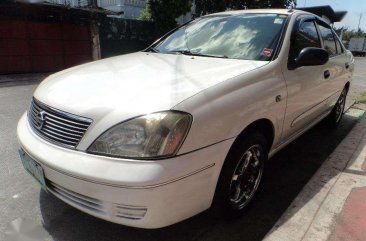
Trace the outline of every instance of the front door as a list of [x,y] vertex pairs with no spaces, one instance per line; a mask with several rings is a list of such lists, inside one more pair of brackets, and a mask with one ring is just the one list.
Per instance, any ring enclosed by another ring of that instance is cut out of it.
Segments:
[[326,108],[326,100],[328,96],[329,88],[329,82],[331,77],[328,73],[327,65],[321,66],[310,66],[294,67],[293,62],[304,48],[311,47],[316,47],[321,48],[321,39],[315,22],[315,18],[311,16],[310,17],[302,16],[295,25],[294,32],[291,39],[291,44],[289,56],[289,64],[287,68],[283,70],[288,90],[288,95],[287,106],[282,137],[283,142],[284,141],[292,137],[312,123],[315,119],[323,114]]

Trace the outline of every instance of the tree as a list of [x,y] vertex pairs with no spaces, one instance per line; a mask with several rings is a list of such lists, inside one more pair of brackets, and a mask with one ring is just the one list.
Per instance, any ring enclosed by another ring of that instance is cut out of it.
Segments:
[[334,28],[334,29],[339,36],[340,36],[343,30],[343,40],[347,42],[350,41],[351,38],[358,37],[366,37],[366,32],[365,32],[362,30],[351,30],[347,27],[344,27],[340,28]]
[[163,33],[168,31],[176,26],[177,26],[176,18],[180,16],[185,14],[191,10],[192,4],[192,0],[178,0],[180,1],[172,0],[149,0],[146,5],[146,6],[141,15],[140,18],[142,20],[155,22],[157,30]]
[[205,15],[211,13],[225,11],[226,9],[230,4],[231,0],[197,0],[195,1],[196,9],[196,14],[199,16]]
[[232,9],[237,10],[242,9],[265,8],[281,8],[296,7],[296,0],[196,0],[196,15],[200,16],[211,13],[224,11],[227,9]]
[[139,20],[146,21],[152,21],[151,11],[150,10],[149,3],[147,2],[144,9],[142,11],[139,17]]

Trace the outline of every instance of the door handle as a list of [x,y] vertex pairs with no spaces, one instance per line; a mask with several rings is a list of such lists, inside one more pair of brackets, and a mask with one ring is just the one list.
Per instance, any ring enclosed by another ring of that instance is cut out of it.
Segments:
[[276,99],[276,102],[280,102],[282,100],[282,96],[281,95],[277,95],[275,99]]
[[327,79],[330,77],[330,72],[331,71],[327,70],[325,71],[324,72],[324,78]]
[[350,66],[348,62],[346,63],[345,64],[346,69],[348,69]]

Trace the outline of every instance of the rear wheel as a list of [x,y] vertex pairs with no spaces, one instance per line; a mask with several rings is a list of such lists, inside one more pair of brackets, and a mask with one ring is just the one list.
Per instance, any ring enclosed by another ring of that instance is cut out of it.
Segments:
[[268,159],[267,142],[265,137],[260,132],[250,131],[243,139],[234,144],[225,162],[221,172],[215,195],[213,207],[220,215],[233,217],[234,216],[241,216],[249,205],[256,193],[263,175],[264,163]]
[[335,128],[339,125],[342,119],[344,112],[346,102],[347,92],[348,92],[346,88],[344,88],[337,102],[333,108],[332,112],[330,114],[327,119],[329,126]]

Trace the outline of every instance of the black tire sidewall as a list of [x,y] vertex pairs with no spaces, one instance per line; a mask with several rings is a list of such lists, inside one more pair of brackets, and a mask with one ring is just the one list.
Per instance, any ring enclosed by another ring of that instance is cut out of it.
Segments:
[[212,208],[217,215],[228,217],[234,217],[242,215],[253,200],[255,193],[247,205],[246,205],[241,209],[235,209],[230,203],[230,185],[232,178],[234,172],[238,163],[243,155],[248,149],[254,145],[260,145],[263,150],[263,160],[262,173],[264,168],[264,164],[268,159],[268,150],[266,138],[260,132],[256,131],[248,131],[248,133],[245,133],[244,137],[234,143],[227,156],[223,165],[218,182],[216,189],[213,203]]
[[342,120],[343,118],[345,106],[345,103],[341,114],[342,115],[337,122],[337,118],[336,109],[338,107],[338,103],[339,98],[343,95],[345,95],[344,103],[345,102],[346,102],[348,92],[347,89],[343,89],[343,90],[340,97],[338,98],[337,101],[336,105],[334,106],[331,113],[328,117],[328,124],[329,124],[331,128],[337,128]]

